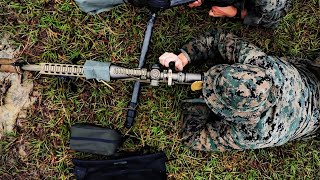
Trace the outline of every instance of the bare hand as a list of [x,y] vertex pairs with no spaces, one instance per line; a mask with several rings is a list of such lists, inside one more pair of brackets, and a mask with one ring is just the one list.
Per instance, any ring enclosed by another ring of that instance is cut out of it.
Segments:
[[160,64],[161,64],[166,67],[169,67],[169,63],[171,62],[175,62],[175,69],[178,71],[182,71],[184,66],[184,63],[182,61],[176,54],[172,53],[165,52],[165,53],[160,56],[159,59]]

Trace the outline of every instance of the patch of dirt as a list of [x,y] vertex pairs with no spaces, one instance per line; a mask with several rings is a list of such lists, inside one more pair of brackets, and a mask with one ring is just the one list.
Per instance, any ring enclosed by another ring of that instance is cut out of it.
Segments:
[[23,51],[22,53],[26,55],[28,55],[26,56],[31,58],[28,58],[28,62],[36,62],[35,59],[36,59],[41,56],[41,55],[45,50],[45,44],[47,43],[48,37],[47,31],[43,29],[41,29],[38,34],[38,40],[35,44],[31,44],[29,39],[26,38],[22,38],[21,40],[25,46]]
[[60,0],[50,0],[44,3],[44,8],[48,11],[54,11],[55,9],[55,7],[54,7],[56,3],[62,3],[58,1]]
[[[1,86],[1,90],[0,97],[1,101],[0,108],[0,137],[6,132],[11,132],[20,113],[29,107],[35,102],[36,98],[29,96],[32,91],[33,85],[32,80],[28,80],[26,74],[24,77],[21,75],[12,73],[0,72],[0,81],[2,81]],[[0,58],[7,58],[12,59],[18,51],[11,47],[9,40],[9,38],[6,34],[0,41]]]

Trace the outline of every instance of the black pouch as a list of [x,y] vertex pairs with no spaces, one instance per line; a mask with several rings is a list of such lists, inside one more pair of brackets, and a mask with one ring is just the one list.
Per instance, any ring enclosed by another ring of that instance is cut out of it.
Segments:
[[103,155],[113,155],[121,143],[122,141],[122,136],[116,130],[88,125],[76,124],[71,127],[71,129],[70,148],[77,151]]
[[151,154],[135,156],[117,159],[109,160],[82,160],[74,159],[72,160],[75,166],[74,168],[74,172],[76,179],[81,180],[104,180],[108,179],[113,180],[164,180],[167,178],[166,173],[166,168],[165,164],[166,158],[165,153],[161,152],[159,153]]

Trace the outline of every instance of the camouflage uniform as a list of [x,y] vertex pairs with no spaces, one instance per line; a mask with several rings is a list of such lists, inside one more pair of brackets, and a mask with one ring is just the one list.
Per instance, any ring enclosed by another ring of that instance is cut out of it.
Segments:
[[262,26],[268,28],[273,28],[277,26],[282,18],[286,15],[292,3],[292,0],[249,0],[245,2],[244,6],[247,10],[247,15],[244,19],[244,24],[255,26],[257,25]]
[[186,44],[181,50],[192,64],[203,64],[205,60],[214,61],[215,65],[204,75],[203,94],[207,108],[204,104],[198,103],[183,105],[183,119],[182,138],[185,144],[194,150],[213,151],[222,151],[234,149],[238,150],[263,148],[281,145],[291,140],[312,137],[318,132],[320,113],[320,82],[314,74],[307,70],[306,66],[311,61],[304,59],[290,58],[280,58],[266,55],[262,50],[238,37],[220,30],[214,30]]

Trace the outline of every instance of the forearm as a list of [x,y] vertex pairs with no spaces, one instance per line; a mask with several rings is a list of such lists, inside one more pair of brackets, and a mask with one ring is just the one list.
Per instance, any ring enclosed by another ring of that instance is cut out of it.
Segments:
[[247,52],[256,54],[258,53],[264,56],[265,55],[260,49],[244,40],[244,39],[238,37],[231,33],[221,30],[213,30],[208,32],[196,39],[188,43],[181,48],[181,57],[182,53],[188,61],[188,63],[197,64],[201,64],[208,60],[213,62],[215,64],[226,64],[241,63],[245,63],[244,61],[247,55],[246,51]]
[[208,32],[184,45],[181,49],[181,53],[180,56],[184,55],[184,56],[188,61],[188,63],[197,64],[203,63],[205,61],[209,59],[213,59],[217,51],[216,48],[215,44],[217,34],[221,34],[221,30],[213,30],[209,32]]
[[190,63],[194,65],[198,64],[202,64],[209,60],[215,65],[222,64],[233,64],[237,63],[242,64],[247,64],[259,66],[259,67],[264,69],[269,68],[273,68],[270,66],[276,62],[277,58],[270,57],[259,48],[243,39],[238,37],[231,33],[228,33],[222,30],[217,30],[215,29],[192,41],[185,45],[181,48],[181,52],[178,56],[182,62],[183,66]]

